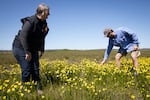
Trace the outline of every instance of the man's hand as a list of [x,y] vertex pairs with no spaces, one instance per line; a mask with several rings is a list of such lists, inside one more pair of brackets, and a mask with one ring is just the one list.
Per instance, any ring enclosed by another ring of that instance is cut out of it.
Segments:
[[40,53],[39,56],[40,57],[42,57],[44,53],[43,51],[38,52]]
[[106,63],[106,60],[104,60],[99,64],[102,65]]
[[29,61],[32,59],[32,56],[30,52],[28,52],[27,54],[26,52],[25,58],[28,62]]
[[42,30],[42,32],[47,33],[49,29],[47,26]]
[[139,48],[139,47],[135,45],[134,47],[133,45],[133,50],[138,50]]

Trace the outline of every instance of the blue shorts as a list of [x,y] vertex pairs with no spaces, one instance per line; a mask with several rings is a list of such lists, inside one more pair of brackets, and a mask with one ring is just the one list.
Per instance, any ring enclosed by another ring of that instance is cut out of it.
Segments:
[[128,55],[127,54],[127,50],[122,48],[119,48],[118,53],[120,53],[124,56]]
[[134,51],[133,45],[134,46],[137,44],[133,44],[131,43],[127,45],[126,48],[126,49],[120,47],[118,51],[119,54],[120,52],[123,56],[127,55],[128,52],[130,52]]

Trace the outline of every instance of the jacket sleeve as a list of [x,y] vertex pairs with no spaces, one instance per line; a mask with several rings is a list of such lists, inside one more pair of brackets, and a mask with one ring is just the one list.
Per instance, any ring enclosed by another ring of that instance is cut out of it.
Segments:
[[40,51],[43,52],[45,51],[45,39],[42,39],[41,44],[41,46]]
[[23,47],[25,51],[25,52],[29,52],[29,46],[27,40],[28,37],[31,32],[30,31],[32,27],[31,23],[28,21],[26,21],[22,27],[22,28],[19,38]]
[[47,31],[43,31],[43,35],[44,34],[42,39],[41,42],[41,46],[40,51],[44,52],[45,50],[45,39],[49,31],[49,29],[47,25],[47,22],[45,27],[47,27]]

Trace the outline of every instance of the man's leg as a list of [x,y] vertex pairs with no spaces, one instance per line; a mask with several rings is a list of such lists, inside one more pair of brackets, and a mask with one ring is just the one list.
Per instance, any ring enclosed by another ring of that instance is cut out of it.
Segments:
[[14,46],[13,51],[13,53],[15,57],[20,65],[22,73],[22,82],[28,82],[30,79],[30,68],[29,63],[26,59],[25,61],[25,54],[24,50],[20,48],[15,48]]
[[32,58],[33,62],[32,75],[32,80],[35,82],[37,82],[37,88],[38,92],[37,90],[38,94],[39,95],[43,94],[41,81],[40,77],[39,68],[39,57],[38,52],[33,52],[32,54],[33,60]]
[[122,56],[122,54],[121,53],[117,53],[115,57],[117,67],[120,67],[120,60]]
[[39,68],[39,60],[38,51],[36,52],[31,52],[32,56],[31,62],[32,62],[31,66],[32,65],[31,73],[32,77],[32,80],[36,83],[37,82],[36,86],[35,87],[37,90],[38,95],[42,95],[43,94],[41,81],[40,77]]
[[40,78],[39,67],[39,59],[38,52],[34,52],[33,54],[32,52],[32,58],[33,56],[32,63],[33,61],[32,74],[32,81],[33,79],[36,83],[37,80],[37,82],[41,80]]
[[138,62],[137,55],[137,51],[132,51],[131,54],[132,59],[133,63],[133,66],[136,68],[138,68]]

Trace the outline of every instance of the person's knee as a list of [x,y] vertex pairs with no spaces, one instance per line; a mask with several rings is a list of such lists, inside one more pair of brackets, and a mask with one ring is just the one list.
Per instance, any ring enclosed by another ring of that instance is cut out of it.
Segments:
[[117,55],[115,56],[115,60],[118,60],[119,59]]
[[131,56],[133,61],[136,61],[137,59],[137,57],[135,56]]
[[120,54],[116,54],[115,58],[116,60],[120,60],[121,56]]
[[132,52],[131,55],[132,59],[135,60],[137,59],[137,56],[135,52]]

